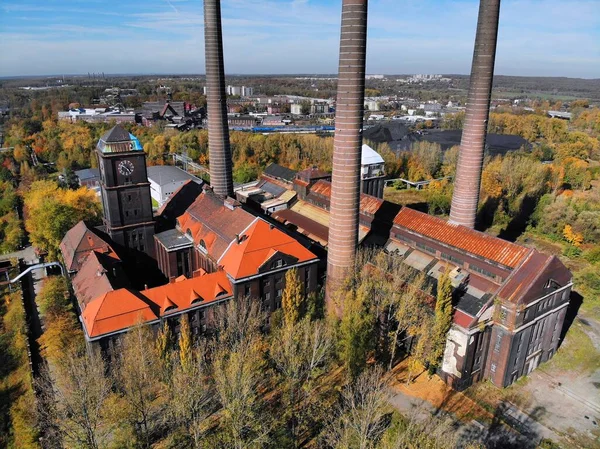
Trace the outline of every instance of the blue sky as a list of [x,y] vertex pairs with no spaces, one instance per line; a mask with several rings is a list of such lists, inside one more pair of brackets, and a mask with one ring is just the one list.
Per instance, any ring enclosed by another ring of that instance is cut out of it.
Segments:
[[[0,76],[98,72],[113,73],[204,73],[203,4],[200,0],[0,0]],[[225,61],[226,72],[230,74],[335,73],[337,69],[341,0],[222,0]],[[388,74],[411,73],[469,73],[478,9],[478,0],[370,0],[367,72]],[[496,73],[510,75],[562,76],[600,78],[600,0],[502,0]]]

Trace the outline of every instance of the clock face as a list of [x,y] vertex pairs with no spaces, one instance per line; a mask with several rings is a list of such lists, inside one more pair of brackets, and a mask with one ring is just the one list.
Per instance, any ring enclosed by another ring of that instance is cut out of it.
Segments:
[[134,166],[132,162],[128,160],[124,160],[120,162],[119,161],[118,168],[119,173],[125,176],[130,176],[134,171]]

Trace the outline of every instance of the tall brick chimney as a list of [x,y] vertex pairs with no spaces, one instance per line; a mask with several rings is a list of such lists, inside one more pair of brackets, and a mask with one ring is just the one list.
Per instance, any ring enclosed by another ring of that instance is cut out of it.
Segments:
[[204,0],[205,48],[207,99],[207,108],[209,144],[210,183],[215,193],[220,196],[233,196],[232,163],[227,116],[223,54],[220,0]]
[[328,307],[340,314],[340,305],[333,304],[334,293],[341,284],[354,263],[358,237],[359,199],[361,184],[360,172],[365,80],[365,63],[366,53],[368,0],[343,0],[342,7],[341,33],[335,126],[331,201],[328,246],[327,278],[326,293]]
[[500,0],[480,0],[480,5],[467,105],[459,156],[456,172],[450,215],[450,222],[474,228],[479,198],[484,151],[489,113],[494,68],[499,18]]

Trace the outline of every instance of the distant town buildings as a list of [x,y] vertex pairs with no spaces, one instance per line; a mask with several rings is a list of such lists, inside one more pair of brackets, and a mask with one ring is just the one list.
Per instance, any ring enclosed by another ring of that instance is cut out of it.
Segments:
[[58,111],[58,119],[62,121],[68,121],[72,123],[79,121],[82,121],[90,123],[107,123],[113,120],[117,123],[141,123],[142,119],[141,114],[135,113],[133,109],[124,110],[102,107],[98,108],[74,108],[67,111]]

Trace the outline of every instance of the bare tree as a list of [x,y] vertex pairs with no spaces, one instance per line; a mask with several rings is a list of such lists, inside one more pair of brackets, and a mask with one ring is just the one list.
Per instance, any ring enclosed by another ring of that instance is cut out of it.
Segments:
[[180,360],[174,367],[172,383],[172,391],[170,406],[178,423],[186,428],[194,443],[194,448],[200,448],[206,419],[211,412],[210,401],[213,397],[213,390],[208,368],[204,361],[204,347],[196,347],[190,351],[190,358],[186,361]]
[[55,364],[51,374],[50,370],[44,370],[38,382],[39,395],[44,407],[40,407],[41,419],[43,425],[57,430],[60,438],[70,447],[79,447],[93,449],[104,448],[114,427],[108,409],[107,404],[111,395],[112,382],[105,374],[105,363],[99,351],[90,350],[79,353],[72,351],[66,354],[59,363]]
[[261,381],[264,377],[264,348],[260,328],[263,320],[257,304],[248,299],[229,302],[218,314],[219,332],[212,344],[211,359],[211,371],[217,397],[222,407],[222,422],[225,430],[227,446],[237,449],[247,448],[265,441],[268,433],[268,426],[262,418],[262,398],[259,392]]
[[382,440],[379,449],[410,449],[414,448],[431,449],[452,449],[458,447],[458,440],[456,432],[452,427],[452,419],[431,415],[429,411],[422,411],[418,409],[414,409],[408,416],[400,418],[398,425],[388,431]]
[[383,370],[379,367],[361,373],[354,383],[346,387],[342,393],[342,400],[338,412],[338,418],[330,427],[326,437],[329,445],[335,448],[349,448],[364,449],[375,448],[387,426],[384,417],[388,409],[387,379],[383,377]]
[[[270,355],[287,387],[286,415],[289,415],[291,435],[295,446],[297,446],[297,432],[298,420],[297,411],[303,411],[302,403],[306,398],[306,394],[310,394],[310,382],[317,374],[319,368],[325,365],[331,354],[333,343],[331,336],[324,322],[312,322],[306,318],[299,322],[289,321],[273,335],[271,342]],[[302,384],[307,388],[301,389]]]
[[118,384],[123,393],[123,397],[129,409],[128,417],[135,430],[140,443],[145,447],[149,447],[151,442],[151,434],[160,414],[158,400],[163,392],[163,385],[160,380],[160,373],[158,355],[155,349],[153,334],[149,326],[140,324],[128,332],[123,338],[117,373]]
[[264,314],[261,312],[259,304],[249,298],[241,298],[229,301],[215,311],[217,336],[220,345],[225,345],[231,348],[235,347],[241,342],[250,340],[255,336],[260,334],[260,330],[264,320]]

